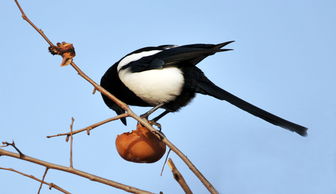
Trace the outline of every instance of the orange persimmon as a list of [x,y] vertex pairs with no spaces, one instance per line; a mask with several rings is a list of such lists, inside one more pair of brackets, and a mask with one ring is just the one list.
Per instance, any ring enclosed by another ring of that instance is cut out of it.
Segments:
[[152,163],[157,161],[162,158],[166,150],[166,146],[161,140],[145,127],[138,123],[137,129],[132,131],[133,132],[128,132],[118,135],[116,139],[116,147],[119,154],[122,158],[128,161],[139,163]]

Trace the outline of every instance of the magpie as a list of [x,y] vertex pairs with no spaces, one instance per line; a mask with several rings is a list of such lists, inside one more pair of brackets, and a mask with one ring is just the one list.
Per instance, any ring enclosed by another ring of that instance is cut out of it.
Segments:
[[[218,44],[192,44],[180,46],[172,45],[163,45],[155,47],[147,47],[136,50],[126,55],[108,69],[101,79],[101,86],[118,98],[129,105],[148,107],[154,107],[142,116],[146,118],[153,112],[160,108],[166,109],[163,113],[153,119],[154,122],[170,112],[175,112],[186,105],[194,98],[196,93],[212,96],[220,100],[224,100],[253,115],[273,124],[297,133],[302,136],[306,135],[307,128],[284,119],[255,106],[232,94],[220,88],[207,78],[204,74],[196,65],[207,57],[218,52],[228,51],[232,50],[223,47],[235,41],[229,41]],[[102,96],[104,101],[107,106],[112,109],[118,114],[126,112],[103,94]],[[122,123],[126,125],[126,118],[121,118]]]

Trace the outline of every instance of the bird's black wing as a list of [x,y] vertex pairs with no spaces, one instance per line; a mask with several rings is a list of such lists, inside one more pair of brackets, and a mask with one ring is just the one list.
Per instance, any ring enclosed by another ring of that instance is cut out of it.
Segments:
[[171,66],[188,65],[195,65],[208,56],[217,53],[215,52],[220,52],[232,50],[233,49],[223,49],[223,47],[233,42],[234,41],[230,41],[219,44],[194,44],[175,47],[169,48],[150,56],[147,56],[140,59],[132,62],[122,68],[129,68],[133,72],[139,72],[154,69],[158,69]]

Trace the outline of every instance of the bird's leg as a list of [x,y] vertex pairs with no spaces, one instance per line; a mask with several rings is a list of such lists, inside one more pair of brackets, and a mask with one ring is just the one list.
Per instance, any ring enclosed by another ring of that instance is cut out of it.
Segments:
[[160,104],[154,107],[145,113],[140,116],[142,118],[144,118],[148,120],[148,118],[150,115],[151,114],[157,110],[158,109],[160,108],[165,104],[163,103]]
[[[160,132],[162,128],[161,129],[161,124],[159,123],[157,123],[157,121],[170,112],[166,110],[165,111],[153,119],[148,122],[152,125],[153,125],[157,126],[159,129]],[[156,111],[156,110],[160,108],[165,104],[161,103],[163,104],[160,104],[154,107],[145,113],[141,115],[141,117],[146,119],[148,120],[149,115]]]
[[[152,125],[153,125],[157,126],[159,129],[159,130],[154,132],[154,133],[158,133],[159,138],[160,137],[164,136],[162,137],[165,137],[164,133],[162,131],[161,124],[157,122],[157,121],[163,117],[167,114],[171,112],[167,110],[166,110],[159,115],[153,119],[148,122]],[[161,137],[160,139],[162,140]]]
[[167,114],[171,112],[167,110],[165,110],[165,111],[150,121],[156,122]]
[[165,111],[153,119],[149,121],[151,124],[157,126],[159,129],[160,132],[162,128],[161,129],[161,124],[157,122],[157,121],[163,117],[171,111],[166,110]]

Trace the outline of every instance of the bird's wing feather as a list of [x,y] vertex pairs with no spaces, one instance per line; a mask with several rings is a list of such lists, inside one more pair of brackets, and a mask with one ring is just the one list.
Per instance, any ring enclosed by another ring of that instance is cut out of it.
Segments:
[[130,68],[132,72],[139,72],[154,69],[158,69],[171,66],[190,65],[194,66],[195,65],[208,56],[216,53],[217,52],[228,51],[233,49],[223,49],[221,48],[234,41],[224,42],[226,43],[216,44],[195,44],[187,45],[176,47],[169,48],[157,53],[153,55],[147,56],[140,59],[132,62],[122,68]]

